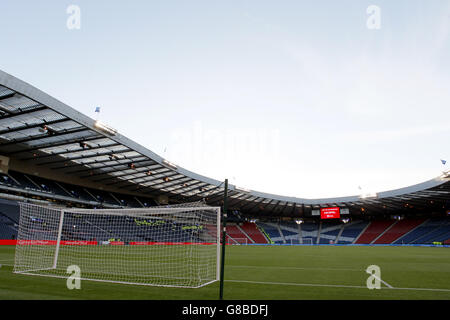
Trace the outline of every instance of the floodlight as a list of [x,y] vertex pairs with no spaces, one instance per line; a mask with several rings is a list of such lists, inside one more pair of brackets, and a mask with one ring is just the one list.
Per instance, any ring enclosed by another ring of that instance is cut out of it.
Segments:
[[167,160],[164,159],[163,162],[164,164],[174,169],[177,169],[177,166],[176,165],[172,163]]
[[235,189],[236,191],[247,192],[247,193],[252,192],[250,191],[252,190],[241,187],[235,186]]
[[117,130],[103,123],[98,120],[94,122],[94,127],[95,127],[101,131],[110,135],[114,135],[117,134]]
[[375,198],[377,197],[377,193],[365,193],[367,194],[362,194],[361,193],[360,198],[364,199],[369,198]]

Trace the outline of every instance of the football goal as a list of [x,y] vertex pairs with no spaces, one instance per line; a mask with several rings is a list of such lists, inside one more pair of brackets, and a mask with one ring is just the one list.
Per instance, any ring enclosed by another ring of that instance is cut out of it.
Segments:
[[174,206],[165,206],[137,209],[95,209],[55,208],[23,203],[20,206],[20,218],[15,257],[14,273],[68,278],[67,267],[74,265],[80,268],[82,280],[89,280],[131,284],[196,288],[219,280],[220,269],[220,208],[197,203]]

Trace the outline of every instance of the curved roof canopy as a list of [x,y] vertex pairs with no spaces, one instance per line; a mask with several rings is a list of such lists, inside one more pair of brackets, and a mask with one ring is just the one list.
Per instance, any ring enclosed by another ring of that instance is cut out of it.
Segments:
[[[224,190],[223,182],[200,175],[175,165],[112,129],[94,120],[32,86],[0,70],[0,154],[14,159],[53,171],[68,178],[73,177],[127,192],[133,192],[149,196],[167,195],[174,202],[193,201],[203,199],[214,206],[221,203]],[[275,215],[299,216],[315,208],[335,206],[348,207],[353,212],[362,210],[375,213],[408,208],[426,208],[435,203],[445,207],[450,204],[450,181],[448,173],[436,178],[410,187],[383,192],[368,197],[354,196],[334,198],[310,199],[289,197],[242,189],[229,184],[229,207],[239,209],[246,213],[268,213]]]

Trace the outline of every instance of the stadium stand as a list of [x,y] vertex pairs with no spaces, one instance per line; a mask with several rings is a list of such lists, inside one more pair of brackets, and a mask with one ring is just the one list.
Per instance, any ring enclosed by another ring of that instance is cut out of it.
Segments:
[[8,174],[0,174],[0,190],[7,192],[15,191],[21,194],[26,194],[30,193],[33,196],[40,196],[43,198],[51,198],[59,201],[65,204],[72,201],[81,204],[100,207],[104,206],[109,207],[129,207],[131,208],[146,207],[157,205],[154,199],[134,196],[123,194],[118,194],[101,190],[97,190],[54,181],[40,177],[24,174],[10,170]]
[[25,174],[20,174],[17,172],[10,171],[8,174],[16,183],[19,187],[21,187],[26,190],[32,190],[41,191],[41,190],[37,184],[32,182],[32,180]]
[[394,242],[396,244],[424,244],[423,239],[428,235],[432,234],[435,229],[439,228],[443,224],[445,224],[446,219],[429,219],[407,234],[404,235]]
[[364,230],[356,240],[355,243],[358,244],[369,244],[373,242],[387,230],[387,228],[391,227],[396,221],[388,220],[377,220],[370,222],[369,226]]
[[227,241],[232,244],[246,244],[251,243],[251,240],[242,232],[238,226],[234,224],[229,224],[231,225],[227,225],[227,237],[228,235]]
[[113,194],[99,190],[94,190],[87,188],[82,188],[82,191],[90,197],[91,202],[92,200],[97,201],[103,204],[107,204],[115,206],[119,205],[120,206],[127,206],[126,203],[121,202],[116,200]]
[[[196,236],[196,230],[200,227],[187,224],[157,219],[139,219],[122,216],[117,216],[110,219],[107,229],[99,225],[93,229],[96,224],[95,219],[91,219],[91,216],[81,215],[66,215],[62,229],[61,240],[76,241],[112,241],[110,240],[128,242],[136,241],[159,242],[169,242],[176,238],[177,241],[184,242],[192,241]],[[8,214],[0,213],[0,239],[17,239],[17,230],[16,215],[12,211]],[[30,222],[32,225],[34,240],[48,240],[49,226],[52,223],[42,218],[32,218]],[[199,237],[196,241],[200,241]]]
[[428,224],[432,223],[431,220],[427,220],[414,229],[407,233],[402,236],[393,242],[395,244],[408,244],[412,243],[432,230],[434,227]]
[[322,222],[321,231],[319,240],[319,244],[327,244],[334,243],[336,242],[336,239],[341,230],[344,224],[338,223]]
[[310,243],[315,244],[317,239],[318,234],[318,230],[319,224],[315,222],[309,221],[310,222],[305,222],[301,225],[301,229],[302,235],[301,240],[300,240],[302,244],[305,243]]
[[[353,244],[421,244],[448,243],[450,239],[450,218],[431,218],[427,220],[423,219],[387,220],[365,221],[359,220],[344,224],[336,222],[321,222],[307,221],[298,226],[295,222],[260,222],[256,223],[250,222],[240,222],[232,223],[227,226],[227,242],[231,244],[265,244],[269,243],[282,244],[315,244],[318,238],[318,244]],[[105,241],[115,237],[119,230],[123,230],[123,225],[126,224],[130,239],[145,241],[165,241],[161,231],[162,225],[154,224],[149,220],[145,223],[137,223],[128,219],[123,218],[117,226],[118,230],[99,231],[95,236],[97,241]],[[18,202],[0,199],[0,239],[15,239],[17,235],[17,228],[19,221],[19,211]],[[68,225],[73,225],[75,229],[64,229],[66,239],[93,240],[83,238],[83,229],[88,221],[81,223],[73,217],[74,221],[68,221]],[[136,198],[131,203],[136,206],[148,205],[147,201],[139,204],[140,200]],[[155,237],[151,237],[152,233],[146,232],[142,233],[142,228],[150,228],[154,230]],[[173,225],[173,230],[183,229],[183,225]],[[145,238],[141,237],[139,233],[146,234]],[[212,229],[210,234],[215,234],[216,230]],[[235,213],[235,221],[240,219]],[[186,231],[186,239],[189,239],[189,235]],[[111,193],[109,200],[114,199]],[[106,194],[97,191],[102,195]]]
[[245,222],[241,227],[244,232],[250,237],[253,243],[257,243],[262,244],[268,243],[267,239],[266,238],[262,232],[260,231],[255,223],[247,222]]
[[291,222],[283,221],[278,224],[282,238],[285,242],[285,243],[294,244],[299,243],[299,231],[298,226],[295,222]]
[[257,225],[267,233],[271,240],[275,243],[283,243],[283,241],[278,228],[277,227],[276,223],[266,222],[258,222]]
[[[398,221],[392,220],[354,221],[345,225],[339,222],[319,221],[307,221],[299,225],[292,221],[270,222],[245,222],[237,211],[230,211],[229,218],[232,223],[227,227],[228,242],[241,244],[246,243],[250,244],[254,243],[261,244],[273,243],[278,244],[328,244],[332,243],[343,244],[391,244],[430,244],[436,242],[445,242],[450,240],[450,226],[449,219],[407,219]],[[16,190],[21,194],[31,193],[34,197],[39,194],[43,200],[48,197],[61,200],[63,204],[70,206],[77,202],[91,207],[128,207],[133,208],[154,206],[158,204],[154,199],[114,193],[102,190],[97,190],[50,180],[40,177],[12,171],[7,174],[0,173],[0,188],[5,191]],[[0,200],[0,239],[14,239],[17,235],[17,226],[19,217],[17,203],[13,201]]]
[[57,183],[53,181],[39,177],[35,176],[27,176],[28,179],[33,182],[33,184],[39,187],[41,192],[42,191],[52,193],[63,196],[68,196],[68,193]]
[[19,209],[16,202],[0,199],[0,239],[17,239],[17,227],[19,223]]
[[364,230],[368,225],[368,221],[355,221],[349,223],[345,225],[343,230],[340,236],[336,241],[336,243],[343,244],[349,244],[353,243]]
[[17,236],[17,224],[16,224],[6,216],[1,213],[0,214],[0,239],[15,239]]
[[393,242],[404,235],[420,225],[424,222],[424,219],[409,219],[403,220],[397,222],[388,230],[384,234],[372,243],[377,244],[388,244]]
[[3,173],[0,173],[0,184],[7,186],[13,187],[18,186],[20,185],[9,176]]
[[0,199],[0,213],[7,217],[8,219],[17,224],[19,223],[19,207],[17,203],[18,202],[8,200]]
[[423,235],[411,242],[411,243],[416,244],[430,244],[434,242],[441,242],[447,240],[450,236],[450,219],[438,219],[436,220],[428,220],[427,226],[429,231]]

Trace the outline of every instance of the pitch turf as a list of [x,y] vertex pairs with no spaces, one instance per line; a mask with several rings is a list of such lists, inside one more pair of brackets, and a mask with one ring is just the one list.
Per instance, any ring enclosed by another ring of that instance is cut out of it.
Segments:
[[[450,248],[418,247],[317,246],[227,246],[224,299],[280,299],[284,300],[315,299],[450,299]],[[12,274],[15,247],[0,246],[0,299],[151,299],[155,300],[168,299],[218,299],[219,283],[215,283],[198,289],[189,289],[154,287],[82,281],[80,290],[67,290],[65,279]],[[365,271],[369,265],[378,265],[381,269],[381,278],[385,283],[380,290],[368,290],[365,283],[369,276]]]

